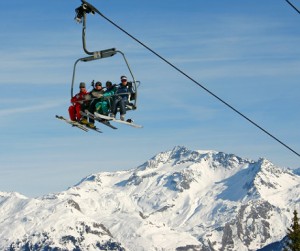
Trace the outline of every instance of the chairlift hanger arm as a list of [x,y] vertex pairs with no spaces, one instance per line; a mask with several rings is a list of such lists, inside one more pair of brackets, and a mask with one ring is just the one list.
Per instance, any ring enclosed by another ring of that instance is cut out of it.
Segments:
[[[82,37],[83,47],[84,51],[89,55],[93,55],[98,54],[104,52],[102,51],[90,52],[86,47],[86,14],[92,13],[93,14],[97,13],[97,14],[101,15],[101,14],[94,6],[87,2],[83,0],[80,1],[82,1],[82,5],[75,10],[76,12],[76,18],[75,16],[76,21],[80,23],[81,21],[83,24],[82,33]],[[122,52],[118,50],[118,51],[115,52],[119,52],[123,57],[129,70],[134,82],[135,82],[134,77],[130,68],[127,60],[123,52]],[[111,55],[112,56],[115,54]]]
[[124,53],[119,50],[116,51],[116,52],[121,54],[126,64],[131,76],[134,83],[136,82],[134,76],[132,72],[129,64],[126,58]]
[[93,14],[97,13],[100,14],[100,13],[95,7],[83,0],[82,1],[82,5],[75,9],[76,14],[75,19],[78,23],[82,23],[83,24],[82,31],[82,37],[83,49],[88,55],[92,55],[96,52],[93,52],[89,51],[86,47],[86,40],[85,36],[86,32],[86,14],[92,13]]

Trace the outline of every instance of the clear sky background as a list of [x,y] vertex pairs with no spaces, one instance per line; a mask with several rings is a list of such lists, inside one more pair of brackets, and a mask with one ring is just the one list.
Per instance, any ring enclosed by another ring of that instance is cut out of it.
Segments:
[[[56,114],[68,116],[67,110],[70,103],[70,89],[74,61],[87,55],[83,53],[81,37],[82,26],[74,21],[75,9],[82,3],[78,0],[29,0],[1,1],[0,73],[0,191],[16,191],[31,197],[62,191],[75,184],[91,173],[122,170],[135,168],[161,151],[171,150],[175,145],[182,145],[194,150],[213,150],[236,154],[241,157],[256,160],[263,156],[281,167],[300,168],[300,158],[254,126],[124,34],[98,15],[87,17],[87,46],[90,51],[101,50],[114,47],[125,53],[136,79],[142,81],[138,91],[138,109],[126,115],[145,127],[141,129],[118,125],[119,129],[115,130],[99,125],[103,130],[103,135],[93,132],[85,133],[54,118]],[[283,0],[213,0],[209,1],[197,0],[182,1],[178,0],[127,1],[121,0],[91,0],[90,2],[109,18],[210,90],[299,153],[300,149],[300,82],[300,15]],[[120,75],[130,75],[121,56],[117,55],[111,58],[88,63],[78,63],[74,92],[78,92],[78,83],[82,81],[89,83],[93,80],[119,82]],[[300,0],[293,0],[294,4],[300,9]]]

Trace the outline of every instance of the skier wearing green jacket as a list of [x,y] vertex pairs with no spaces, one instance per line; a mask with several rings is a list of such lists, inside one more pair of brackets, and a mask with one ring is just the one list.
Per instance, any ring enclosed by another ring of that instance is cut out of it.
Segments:
[[111,106],[113,95],[114,95],[116,90],[115,85],[112,84],[112,82],[108,81],[106,83],[106,89],[102,96],[101,101],[96,104],[96,111],[99,113],[107,116],[109,113],[110,108]]

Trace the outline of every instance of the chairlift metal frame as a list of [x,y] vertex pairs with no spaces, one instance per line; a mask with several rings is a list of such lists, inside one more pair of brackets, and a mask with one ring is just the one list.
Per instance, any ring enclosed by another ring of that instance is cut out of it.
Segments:
[[87,21],[86,14],[89,13],[93,13],[91,14],[99,13],[99,12],[95,7],[83,0],[82,0],[82,4],[80,7],[76,8],[76,14],[75,18],[77,22],[81,23],[82,21],[82,39],[83,49],[86,54],[90,55],[90,56],[77,59],[74,64],[72,77],[71,90],[71,99],[74,95],[74,91],[73,93],[75,78],[77,62],[88,62],[105,58],[114,56],[114,55],[118,53],[122,55],[123,59],[125,62],[132,79],[132,87],[135,94],[135,98],[133,104],[134,109],[136,109],[137,105],[136,106],[137,100],[137,89],[140,83],[139,81],[136,81],[132,71],[124,53],[121,51],[114,48],[98,51],[89,51],[86,46],[86,19]]

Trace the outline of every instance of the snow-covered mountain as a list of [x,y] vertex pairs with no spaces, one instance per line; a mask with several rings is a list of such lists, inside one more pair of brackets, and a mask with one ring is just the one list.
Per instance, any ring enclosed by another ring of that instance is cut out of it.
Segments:
[[124,250],[135,251],[174,250],[178,251],[191,250],[257,250],[282,239],[286,234],[286,228],[290,226],[293,209],[300,210],[300,176],[287,169],[279,168],[266,159],[255,161],[240,158],[232,154],[212,151],[195,151],[182,147],[176,147],[172,150],[158,154],[137,168],[126,171],[100,173],[88,176],[79,183],[66,191],[37,198],[28,198],[17,193],[8,193],[0,192],[0,250],[10,251],[19,250],[53,250],[57,251],[78,250],[90,251],[95,250]]

